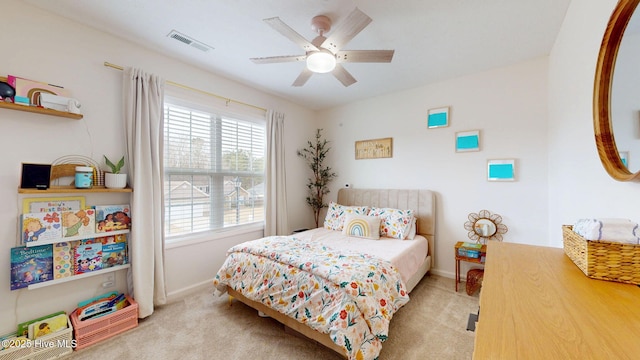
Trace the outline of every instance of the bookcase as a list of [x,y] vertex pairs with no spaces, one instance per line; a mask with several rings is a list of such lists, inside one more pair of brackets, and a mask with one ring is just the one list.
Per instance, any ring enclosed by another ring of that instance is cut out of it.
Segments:
[[[65,193],[75,195],[84,194],[89,195],[93,193],[97,193],[108,196],[108,193],[131,193],[132,189],[128,187],[123,189],[109,189],[102,187],[94,187],[90,189],[77,189],[72,186],[55,186],[45,190],[19,188],[17,193],[21,196],[20,203],[27,198],[31,199],[33,195],[48,195],[64,197]],[[71,236],[48,240],[41,240],[33,242],[27,242],[22,244],[28,248],[44,245],[75,241],[110,236],[125,235],[127,239],[126,242],[128,248],[131,241],[130,232],[129,228],[122,230],[116,230],[107,232],[93,233],[75,236]],[[31,284],[26,287],[30,290],[55,285],[62,283],[105,274],[129,268],[131,263],[127,262],[126,264],[109,267],[80,274],[72,274],[69,276]],[[128,202],[130,204],[130,196],[127,196]],[[40,199],[40,197],[33,197],[33,199]],[[21,213],[26,212],[21,208]],[[117,200],[113,203],[120,203]]]

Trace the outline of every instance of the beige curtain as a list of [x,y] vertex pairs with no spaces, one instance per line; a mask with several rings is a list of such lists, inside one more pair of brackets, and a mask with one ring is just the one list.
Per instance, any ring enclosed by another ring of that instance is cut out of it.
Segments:
[[287,211],[286,185],[284,121],[284,114],[269,110],[266,115],[267,117],[267,160],[265,186],[265,216],[266,220],[265,227],[265,236],[280,235],[289,235]]
[[163,202],[163,116],[164,80],[156,75],[148,74],[141,70],[128,67],[123,71],[124,122],[129,172],[129,183],[134,190],[131,197],[132,225],[129,247],[131,264],[129,290],[139,305],[139,317],[143,318],[153,314],[154,306],[166,303],[164,261]]

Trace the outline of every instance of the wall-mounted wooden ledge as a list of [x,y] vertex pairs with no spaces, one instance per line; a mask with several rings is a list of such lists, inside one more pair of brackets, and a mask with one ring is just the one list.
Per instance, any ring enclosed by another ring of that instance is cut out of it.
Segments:
[[72,186],[52,186],[46,190],[42,190],[31,188],[18,188],[18,193],[25,194],[40,194],[63,193],[112,193],[117,192],[124,193],[131,192],[134,190],[132,188],[128,187],[121,189],[117,189],[107,188],[103,186],[94,186],[88,189],[79,189]]
[[36,113],[47,115],[69,118],[79,120],[83,118],[83,114],[78,114],[61,111],[45,108],[34,106],[22,105],[11,103],[4,102],[0,101],[0,108],[8,109],[27,112]]

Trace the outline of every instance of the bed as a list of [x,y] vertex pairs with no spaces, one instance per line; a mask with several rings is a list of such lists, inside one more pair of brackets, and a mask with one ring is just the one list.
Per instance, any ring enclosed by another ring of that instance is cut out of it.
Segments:
[[[435,196],[432,191],[419,189],[339,189],[337,201],[331,203],[323,227],[285,236],[268,237],[239,244],[229,249],[226,261],[214,278],[214,284],[219,294],[227,293],[231,296],[299,333],[326,346],[348,359],[376,359],[388,335],[388,327],[393,314],[409,301],[411,291],[431,268],[435,246]],[[367,233],[365,222],[381,218],[381,223],[372,222],[367,226],[388,231],[376,241],[374,232]],[[409,217],[416,221],[407,224]]]

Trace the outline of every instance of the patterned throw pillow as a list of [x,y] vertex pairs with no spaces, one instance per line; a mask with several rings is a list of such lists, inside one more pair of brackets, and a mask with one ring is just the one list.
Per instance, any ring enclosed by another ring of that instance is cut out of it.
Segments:
[[347,213],[362,215],[367,215],[369,208],[368,206],[345,206],[331,201],[328,208],[327,214],[325,218],[324,224],[324,228],[331,230],[335,230],[342,231],[345,217]]
[[345,215],[345,220],[342,232],[343,235],[358,237],[376,240],[380,239],[380,218],[376,216],[370,216],[358,215],[349,213]]
[[391,208],[371,208],[368,216],[377,216],[381,218],[380,231],[380,235],[400,239],[405,239],[409,234],[410,229],[414,219],[413,210],[403,210]]

